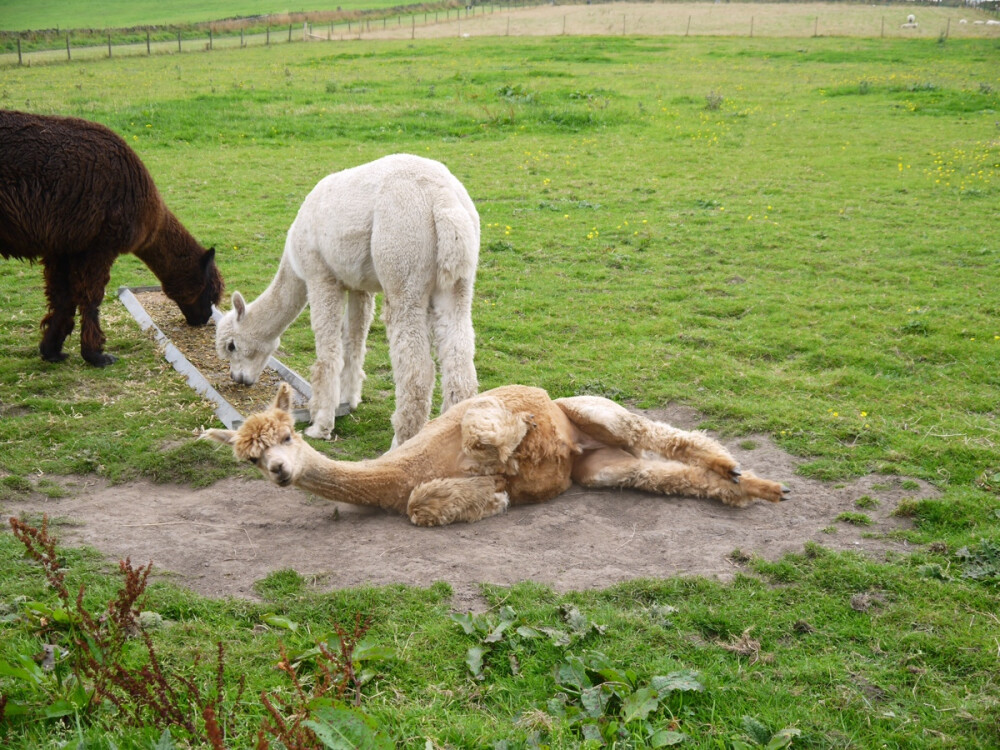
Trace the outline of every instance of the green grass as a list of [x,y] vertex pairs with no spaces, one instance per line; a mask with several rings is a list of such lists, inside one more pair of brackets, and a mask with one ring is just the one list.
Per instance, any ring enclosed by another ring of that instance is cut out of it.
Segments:
[[46,0],[28,4],[14,0],[0,0],[0,27],[4,30],[81,29],[124,28],[142,25],[159,25],[186,24],[232,18],[305,11],[342,9],[347,10],[373,9],[394,7],[400,4],[389,0],[342,0],[325,6],[321,3],[290,8],[267,0],[215,0],[208,2],[197,0],[173,0],[169,3],[153,2],[146,0],[100,0],[93,2]]
[[[964,578],[959,548],[992,551],[1000,531],[995,483],[998,387],[1000,250],[993,239],[1000,214],[999,45],[994,41],[577,38],[563,37],[302,45],[8,70],[0,86],[1,106],[89,117],[121,132],[147,162],[169,205],[203,243],[216,246],[228,287],[255,298],[275,271],[285,232],[305,194],[328,172],[402,150],[440,159],[466,184],[482,215],[483,242],[474,313],[481,386],[518,382],[547,387],[554,396],[599,392],[644,408],[679,401],[706,414],[705,426],[730,434],[765,433],[805,461],[801,473],[833,481],[878,471],[930,480],[942,497],[908,504],[910,556],[875,562],[814,548],[774,563],[753,560],[731,586],[699,580],[648,581],[563,597],[531,584],[485,591],[529,624],[556,627],[560,604],[572,603],[605,629],[573,647],[599,650],[645,679],[686,667],[699,670],[707,689],[657,713],[661,727],[674,722],[700,747],[731,747],[749,714],[771,730],[798,726],[805,747],[992,747],[999,743],[995,577]],[[273,686],[277,635],[255,636],[251,628],[269,610],[318,628],[361,611],[375,616],[374,637],[404,651],[368,692],[365,707],[402,747],[524,745],[556,689],[550,673],[566,652],[548,643],[503,642],[490,651],[483,683],[468,677],[464,651],[475,642],[447,619],[448,587],[367,589],[319,595],[290,571],[278,571],[257,586],[268,604],[209,601],[157,586],[149,605],[177,624],[158,637],[174,660],[223,638],[256,692]],[[3,498],[53,476],[80,473],[198,483],[243,470],[192,437],[214,419],[208,406],[190,393],[111,296],[101,309],[110,349],[123,359],[104,371],[84,366],[71,339],[67,364],[43,364],[36,349],[44,305],[40,268],[7,260],[0,265],[0,464]],[[363,405],[338,425],[338,453],[370,457],[389,445],[392,383],[383,329],[376,321],[371,338]],[[0,537],[2,603],[47,596],[7,534]],[[305,317],[283,336],[284,360],[307,372],[314,349]],[[52,746],[72,731],[48,723],[11,734],[14,747]],[[74,551],[68,567],[98,593],[110,588],[95,557]],[[122,258],[110,286],[152,283],[152,275],[136,260]],[[747,630],[761,645],[757,661],[722,648]],[[555,748],[578,746],[571,728],[557,721],[545,735]],[[39,648],[19,624],[0,624],[14,643]],[[149,747],[120,727],[112,733],[119,747]],[[875,603],[862,612],[850,605],[858,593]],[[110,730],[100,723],[82,731],[93,739]]]

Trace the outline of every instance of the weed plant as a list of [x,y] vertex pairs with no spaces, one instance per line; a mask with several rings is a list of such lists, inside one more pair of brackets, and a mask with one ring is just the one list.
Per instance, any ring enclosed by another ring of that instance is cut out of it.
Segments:
[[[1,106],[85,117],[105,123],[127,138],[146,162],[171,208],[204,244],[216,246],[228,287],[255,298],[273,276],[287,228],[306,193],[326,174],[396,151],[441,159],[467,185],[483,219],[483,241],[474,312],[481,386],[516,382],[545,387],[555,396],[597,392],[642,408],[681,401],[705,414],[704,426],[728,434],[766,433],[804,460],[802,474],[830,481],[875,472],[916,477],[936,484],[941,497],[900,506],[914,528],[899,535],[913,553],[874,561],[813,546],[774,563],[747,556],[732,584],[680,579],[626,583],[605,591],[558,595],[542,586],[484,587],[497,625],[504,605],[516,614],[517,628],[561,629],[566,606],[601,626],[568,646],[545,639],[501,637],[485,650],[481,678],[467,664],[471,636],[449,618],[449,587],[363,589],[322,594],[286,573],[260,585],[267,604],[204,600],[160,583],[149,588],[149,607],[173,624],[154,636],[158,651],[174,664],[225,639],[228,663],[248,680],[248,695],[282,689],[273,665],[278,630],[306,649],[305,631],[370,616],[372,641],[400,653],[367,691],[363,705],[381,729],[402,747],[581,746],[585,721],[554,711],[550,699],[620,726],[614,742],[639,748],[683,734],[691,746],[719,748],[783,742],[812,747],[996,747],[1000,742],[996,656],[1000,463],[997,459],[1000,249],[995,241],[1000,173],[998,42],[564,37],[306,45],[8,70],[0,83]],[[59,366],[37,356],[38,325],[45,308],[40,268],[7,260],[0,265],[0,498],[43,489],[39,479],[79,474],[201,483],[244,470],[192,437],[213,413],[168,367],[112,295],[101,308],[110,350],[123,358],[105,370],[90,369],[75,355]],[[341,440],[319,448],[350,458],[374,455],[389,446],[392,382],[383,327],[376,321],[370,342],[363,404],[336,427]],[[26,602],[53,600],[11,536],[0,536],[0,659],[42,652],[43,638],[23,620]],[[148,747],[155,738],[103,716],[90,723],[61,719],[2,728],[11,747],[43,747],[80,739],[97,747]],[[605,703],[584,704],[581,691],[605,684],[594,669],[571,696],[554,672],[572,657],[635,676]],[[703,690],[672,692],[641,717],[623,708],[627,697],[683,670],[695,670]],[[307,372],[314,352],[305,316],[284,335],[282,357]],[[106,587],[103,564],[87,552],[69,551],[66,567],[97,596]],[[154,281],[138,260],[118,260],[110,288]],[[266,614],[300,624],[295,633],[263,622]],[[248,746],[255,726],[249,719],[233,731]]]

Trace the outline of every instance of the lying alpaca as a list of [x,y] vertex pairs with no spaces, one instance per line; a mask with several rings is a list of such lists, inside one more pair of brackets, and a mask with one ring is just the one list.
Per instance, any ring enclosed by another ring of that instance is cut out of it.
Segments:
[[740,508],[756,497],[777,503],[789,492],[780,484],[742,472],[724,447],[703,433],[683,431],[630,412],[610,400],[590,395],[552,400],[544,390],[517,385],[498,388],[461,402],[430,423],[402,446],[376,459],[357,462],[334,461],[322,455],[294,431],[290,386],[282,382],[270,409],[250,416],[238,431],[209,429],[202,436],[231,445],[237,458],[250,461],[278,486],[292,485],[326,498],[351,504],[373,506],[406,514],[415,525],[426,526],[444,525],[457,521],[474,521],[506,511],[508,505],[543,502],[561,494],[574,481],[585,487],[634,488],[656,493],[713,498]]
[[279,337],[308,303],[318,356],[311,372],[312,389],[310,437],[329,439],[340,402],[355,408],[361,399],[365,342],[374,312],[374,293],[385,292],[384,319],[396,387],[396,410],[392,418],[395,447],[416,434],[429,418],[436,374],[430,346],[433,339],[442,372],[443,410],[477,392],[471,305],[480,239],[479,216],[462,184],[439,162],[400,153],[325,177],[308,195],[290,229],[276,276],[258,299],[248,305],[237,291],[232,297],[233,308],[219,321],[216,338],[218,356],[229,360],[232,379],[252,385],[279,344]]
[[178,305],[190,325],[204,325],[211,317],[212,305],[220,300],[224,283],[215,263],[215,249],[206,250],[193,238],[164,203],[145,165],[121,137],[102,125],[74,118],[43,116],[0,109],[0,256],[31,260],[41,259],[49,311],[42,321],[41,357],[50,362],[64,361],[63,345],[74,326],[75,313],[79,311],[81,354],[86,361],[102,368],[116,359],[102,350],[106,339],[99,322],[99,309],[115,258],[130,252],[144,262],[162,283],[164,293]]

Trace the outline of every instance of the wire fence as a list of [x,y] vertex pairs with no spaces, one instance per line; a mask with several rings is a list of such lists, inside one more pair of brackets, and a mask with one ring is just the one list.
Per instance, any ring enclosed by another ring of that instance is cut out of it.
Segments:
[[7,50],[0,53],[0,67],[245,48],[303,42],[489,36],[623,35],[676,36],[739,36],[808,37],[833,36],[899,38],[1000,38],[999,2],[978,2],[973,6],[947,6],[936,1],[928,5],[861,5],[847,3],[595,2],[577,5],[559,5],[553,0],[513,0],[466,5],[408,6],[388,15],[383,11],[354,12],[345,19],[329,12],[324,23],[322,14],[301,14],[302,19],[278,25],[267,18],[237,19],[196,28],[152,28],[106,31],[100,44],[96,32],[83,33],[23,32],[0,32],[0,41]]

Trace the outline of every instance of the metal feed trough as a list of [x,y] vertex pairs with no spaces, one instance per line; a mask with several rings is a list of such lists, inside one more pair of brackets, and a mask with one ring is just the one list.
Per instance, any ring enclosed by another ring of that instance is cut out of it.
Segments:
[[[152,329],[157,342],[162,345],[166,360],[181,374],[186,378],[188,385],[198,393],[216,404],[215,414],[228,429],[237,429],[246,418],[218,392],[192,362],[176,347],[151,318],[135,294],[162,291],[160,286],[142,286],[133,288],[121,287],[117,290],[117,295],[144,332]],[[286,366],[275,357],[271,357],[266,365],[276,372],[306,401],[310,400],[312,391],[310,384],[297,373]],[[309,410],[300,408],[293,411],[296,422],[309,422]],[[335,412],[338,417],[350,413],[349,404],[341,404]],[[212,322],[216,324],[222,316],[221,312],[213,306]]]

